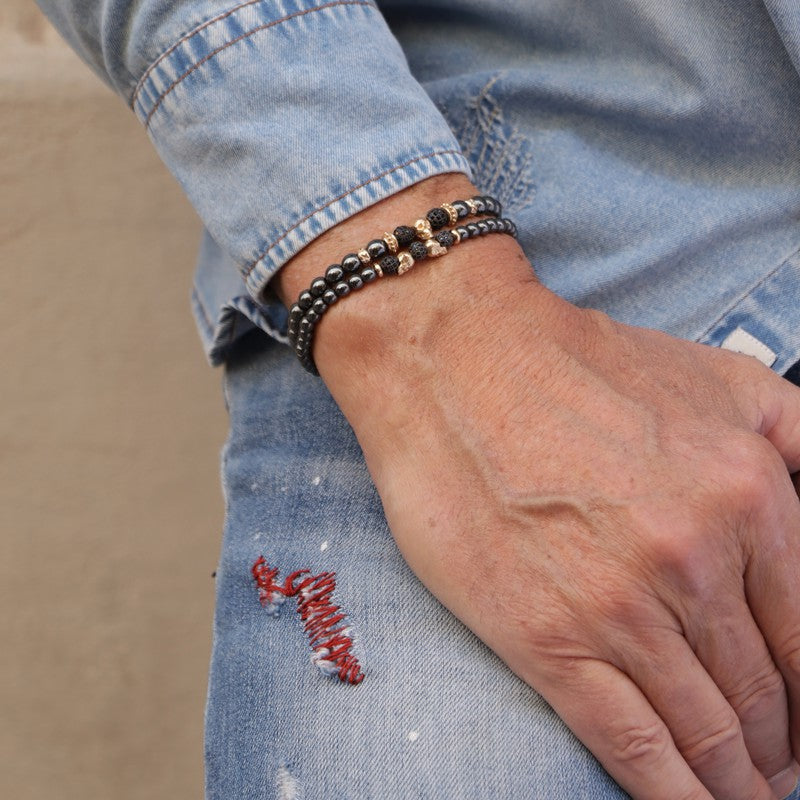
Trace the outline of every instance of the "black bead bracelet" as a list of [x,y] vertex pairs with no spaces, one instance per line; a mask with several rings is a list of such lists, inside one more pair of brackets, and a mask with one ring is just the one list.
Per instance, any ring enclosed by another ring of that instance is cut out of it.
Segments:
[[[288,329],[290,342],[302,365],[312,374],[319,375],[311,353],[314,330],[324,313],[341,298],[386,275],[403,274],[411,269],[415,263],[429,257],[438,257],[447,253],[447,249],[467,239],[494,233],[506,233],[516,237],[516,227],[510,220],[500,218],[501,206],[497,200],[489,196],[477,196],[466,200],[458,200],[432,209],[412,226],[401,225],[379,239],[372,239],[363,249],[345,256],[340,263],[329,266],[322,277],[315,278],[290,309]],[[474,222],[459,225],[455,224],[469,217],[487,215]]]

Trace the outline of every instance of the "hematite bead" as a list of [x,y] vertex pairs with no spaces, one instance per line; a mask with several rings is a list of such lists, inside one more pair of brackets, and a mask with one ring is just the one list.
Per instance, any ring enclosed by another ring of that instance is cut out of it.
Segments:
[[361,265],[361,262],[357,255],[352,253],[345,256],[342,260],[341,265],[345,272],[351,273],[359,269]]
[[472,198],[472,200],[476,207],[477,213],[485,213],[485,202],[481,196],[476,196]]
[[333,288],[334,291],[340,298],[350,293],[350,286],[345,282],[338,282]]
[[363,287],[363,281],[359,274],[354,274],[347,277],[347,283],[352,291],[355,291]]
[[427,257],[427,249],[424,243],[420,241],[416,241],[411,243],[408,249],[409,254],[417,261]]
[[486,220],[486,223],[490,232],[498,232],[498,221],[493,218]]
[[318,298],[312,305],[312,309],[318,314],[323,315],[327,308],[327,305],[322,298]]
[[475,223],[469,223],[465,226],[471,238],[479,235],[479,229]]
[[455,238],[452,233],[448,230],[438,232],[434,237],[439,244],[444,247],[448,247],[452,246],[455,242]]
[[305,291],[300,294],[297,303],[298,306],[305,311],[309,309],[312,304],[314,299],[312,295],[307,291]]
[[449,216],[443,208],[437,207],[432,209],[427,213],[426,217],[433,230],[439,230],[449,223]]
[[289,314],[289,321],[299,321],[303,316],[303,309],[299,308],[301,307],[295,303],[291,308]]
[[328,285],[332,286],[341,281],[344,276],[344,271],[339,264],[333,264],[327,268],[325,275],[325,279]]
[[399,259],[393,255],[387,255],[381,260],[380,265],[385,275],[395,275],[400,265]]
[[370,241],[366,246],[366,249],[372,259],[376,260],[386,255],[387,251],[386,245],[383,241],[375,239]]
[[308,321],[312,322],[316,322],[320,316],[313,309],[309,309],[306,313],[305,317]]
[[407,226],[399,226],[394,231],[394,235],[401,247],[406,247],[409,245],[415,240],[417,233],[414,228]]
[[459,236],[460,240],[464,240],[470,238],[470,234],[466,227],[467,226],[458,226],[455,230]]
[[458,214],[458,218],[462,219],[466,217],[470,214],[470,210],[466,202],[458,200],[460,201],[455,201],[452,205],[456,210]]
[[326,280],[322,277],[318,277],[312,281],[311,285],[309,290],[312,296],[316,297],[320,297],[324,292],[327,288]]
[[364,283],[369,283],[377,278],[377,274],[373,267],[366,267],[361,271],[360,276]]
[[313,324],[305,317],[300,323],[299,329],[301,333],[306,333],[313,328]]
[[337,301],[338,297],[333,289],[328,289],[323,293],[322,298],[327,305],[331,305]]
[[481,235],[485,235],[485,234],[489,233],[489,228],[485,220],[482,220],[476,223],[478,228]]

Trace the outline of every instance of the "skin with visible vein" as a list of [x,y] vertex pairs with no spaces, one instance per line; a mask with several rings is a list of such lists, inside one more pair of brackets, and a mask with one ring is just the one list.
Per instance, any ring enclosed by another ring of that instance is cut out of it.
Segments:
[[[398,546],[411,567],[430,590],[548,702],[635,800],[768,800],[789,794],[800,771],[800,596],[800,505],[790,475],[800,469],[800,391],[750,358],[616,323],[600,312],[572,307],[539,284],[515,240],[503,235],[470,242],[398,279],[385,279],[332,308],[317,330],[314,357],[323,378],[356,432]],[[280,272],[276,286],[287,303],[332,261],[400,222],[407,223],[441,202],[476,193],[464,177],[450,174],[427,180],[360,213],[317,239]]]

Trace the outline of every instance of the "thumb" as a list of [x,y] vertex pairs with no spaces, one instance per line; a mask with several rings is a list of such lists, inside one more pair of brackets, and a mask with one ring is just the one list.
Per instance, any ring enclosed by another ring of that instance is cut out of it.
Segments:
[[758,412],[757,432],[764,436],[780,454],[790,473],[800,472],[800,388],[764,367],[764,373],[753,384]]

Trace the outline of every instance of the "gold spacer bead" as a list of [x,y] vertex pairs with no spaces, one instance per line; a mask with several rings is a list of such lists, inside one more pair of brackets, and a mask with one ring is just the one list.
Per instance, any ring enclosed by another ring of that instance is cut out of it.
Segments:
[[414,266],[415,262],[414,258],[408,252],[402,252],[398,257],[400,263],[397,274],[400,275],[404,274],[410,270]]
[[443,247],[439,242],[434,239],[432,239],[425,242],[425,244],[429,257],[437,257],[445,255],[447,252],[447,248]]
[[372,259],[370,255],[366,249],[362,249],[357,252],[358,259],[364,264],[370,263]]
[[460,235],[457,230],[454,228],[450,231],[454,238],[454,245],[460,243]]
[[456,224],[458,220],[458,212],[452,204],[448,203],[443,203],[441,206],[442,209],[446,211],[449,217],[449,224],[452,226]]
[[478,211],[477,207],[475,203],[472,199],[469,199],[465,201],[470,210],[472,215],[477,215]]
[[384,274],[382,269],[378,263],[376,262],[373,266],[374,269],[378,278],[383,278]]
[[399,244],[394,234],[389,232],[385,232],[382,238],[390,252],[391,253],[396,255],[399,250]]
[[430,224],[427,219],[419,219],[413,224],[421,240],[427,240],[431,239],[433,235],[433,231]]

